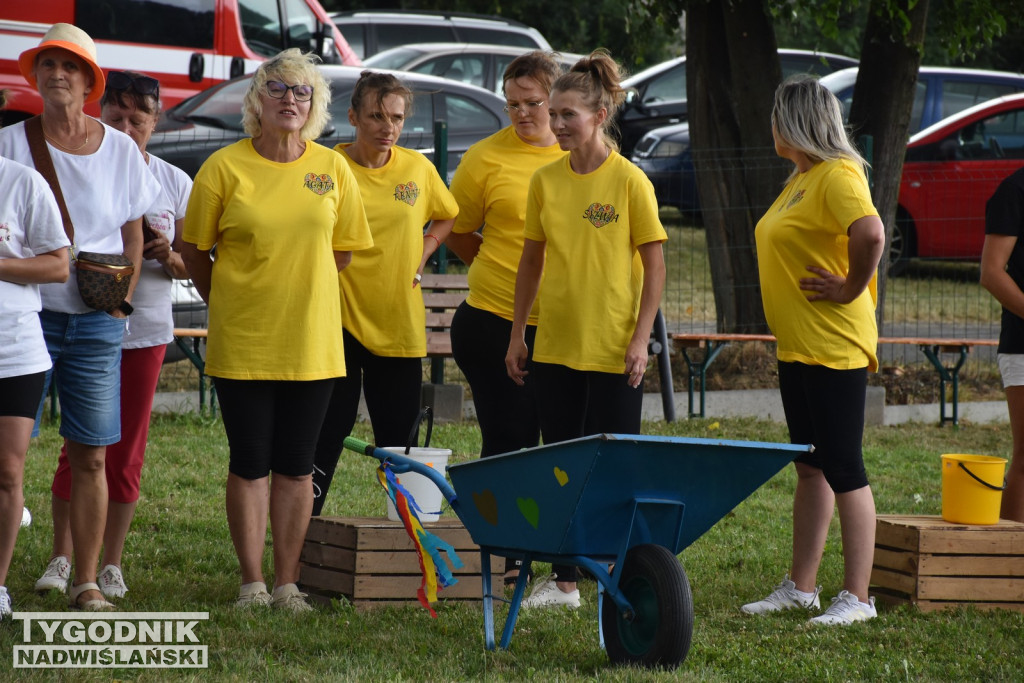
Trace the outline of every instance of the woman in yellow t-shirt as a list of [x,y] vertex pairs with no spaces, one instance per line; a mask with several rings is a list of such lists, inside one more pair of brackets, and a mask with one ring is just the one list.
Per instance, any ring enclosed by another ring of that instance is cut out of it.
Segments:
[[423,358],[426,354],[425,311],[419,283],[426,261],[448,236],[459,208],[431,162],[418,152],[395,146],[412,103],[412,92],[394,75],[364,71],[354,89],[347,118],[356,131],[356,142],[334,148],[348,164],[357,180],[375,245],[361,252],[349,267],[340,273],[340,282],[346,375],[335,380],[330,405],[318,440],[314,471],[314,515],[320,515],[343,445],[356,420],[361,390],[365,397],[376,443],[385,446],[403,446],[415,424],[420,406]]
[[[512,324],[516,272],[522,249],[527,190],[531,175],[538,168],[564,156],[548,124],[549,90],[562,69],[549,52],[535,51],[516,57],[503,73],[503,88],[511,125],[470,147],[460,163],[453,178],[452,191],[461,209],[447,244],[469,267],[469,296],[456,312],[451,327],[453,357],[469,383],[482,436],[481,457],[538,446],[540,435],[538,415],[532,387],[518,387],[508,378],[503,363]],[[531,346],[537,318],[534,311],[529,318],[526,334]]]
[[820,586],[814,586],[835,506],[839,508],[845,569],[843,588],[824,613],[809,620],[813,624],[845,624],[875,618],[874,598],[867,598],[874,551],[875,508],[861,453],[867,373],[876,369],[875,276],[884,247],[884,228],[872,203],[865,173],[866,164],[846,136],[840,102],[811,76],[797,76],[782,83],[776,91],[771,123],[777,154],[796,165],[781,194],[757,224],[755,234],[763,302],[767,321],[777,339],[779,386],[792,443],[815,445],[814,452],[796,458],[797,483],[793,508],[793,545],[789,575],[763,600],[742,605],[743,613],[758,614],[794,608],[820,608]]
[[[512,325],[516,271],[522,250],[526,202],[529,180],[536,169],[564,156],[548,124],[548,102],[551,85],[563,71],[550,52],[535,51],[519,56],[508,64],[502,78],[510,125],[470,147],[456,169],[451,188],[461,210],[447,244],[469,267],[468,279],[470,294],[454,315],[450,332],[454,359],[468,381],[482,438],[481,458],[538,446],[540,438],[539,416],[532,387],[515,385],[508,377],[503,362]],[[505,581],[510,584],[518,574],[519,561],[508,560]],[[536,328],[536,310],[529,317],[526,333],[531,348]]]
[[[313,504],[312,476],[315,444],[330,400],[333,378],[345,375],[341,328],[341,309],[337,273],[351,260],[351,252],[373,246],[355,179],[341,156],[314,142],[329,119],[330,86],[311,57],[291,48],[258,66],[243,101],[243,126],[251,136],[216,152],[199,168],[187,208],[181,253],[195,286],[209,306],[209,340],[205,369],[214,379],[229,447],[226,505],[230,533],[240,565],[242,583],[236,605],[240,607],[268,606],[296,613],[312,609],[298,589],[299,559]],[[268,511],[272,522],[275,589],[268,593],[262,571]]]
[[[653,187],[642,171],[620,155],[605,130],[624,98],[618,64],[601,49],[580,60],[554,83],[550,96],[550,126],[566,156],[536,171],[530,183],[523,247],[515,289],[514,319],[506,357],[506,372],[516,384],[536,383],[543,441],[548,444],[603,432],[640,433],[642,398],[641,384],[648,360],[647,348],[666,273],[661,244],[668,238],[660,222]],[[579,606],[575,567],[553,565],[554,578],[539,582],[522,607]],[[529,347],[525,328],[539,289],[540,305],[532,369],[526,367]]]

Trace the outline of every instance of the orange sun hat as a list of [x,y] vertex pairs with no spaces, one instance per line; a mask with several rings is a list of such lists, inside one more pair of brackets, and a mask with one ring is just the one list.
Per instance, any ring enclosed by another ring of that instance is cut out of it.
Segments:
[[94,77],[92,89],[86,96],[86,103],[97,101],[102,97],[105,87],[105,78],[102,70],[97,63],[95,43],[88,34],[76,26],[65,23],[56,23],[47,32],[38,46],[25,51],[20,54],[18,61],[21,74],[32,87],[38,89],[34,72],[35,58],[43,50],[55,48],[67,50],[81,59],[90,67]]

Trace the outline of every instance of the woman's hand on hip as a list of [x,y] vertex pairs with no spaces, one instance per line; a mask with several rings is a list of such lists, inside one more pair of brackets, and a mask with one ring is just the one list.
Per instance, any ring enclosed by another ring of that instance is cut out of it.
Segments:
[[827,270],[816,266],[807,266],[806,270],[815,273],[820,277],[809,277],[800,279],[800,289],[808,293],[807,301],[827,300],[839,303],[848,303],[856,297],[848,297],[848,291],[844,289],[846,278],[842,276],[834,274]]

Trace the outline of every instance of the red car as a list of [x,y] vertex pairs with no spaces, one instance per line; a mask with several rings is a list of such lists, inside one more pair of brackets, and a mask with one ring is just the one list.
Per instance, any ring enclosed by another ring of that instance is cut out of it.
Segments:
[[985,204],[1000,182],[1024,164],[1024,93],[989,100],[945,119],[913,135],[909,141],[901,180],[896,224],[890,254],[890,274],[897,274],[906,268],[908,257],[918,257],[939,259],[980,260],[985,228]]

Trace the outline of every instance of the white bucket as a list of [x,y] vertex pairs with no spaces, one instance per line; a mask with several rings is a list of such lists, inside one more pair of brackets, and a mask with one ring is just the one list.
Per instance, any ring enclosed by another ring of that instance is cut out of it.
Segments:
[[[426,476],[410,471],[395,476],[399,483],[412,496],[422,513],[417,513],[421,522],[433,522],[438,520],[440,516],[437,512],[442,508],[442,494],[439,488]],[[405,446],[387,447],[385,450],[400,454],[434,469],[443,476],[446,470],[448,459],[452,453],[451,449],[412,447],[407,455]],[[387,517],[393,521],[401,521],[398,513],[389,496],[387,500]]]

